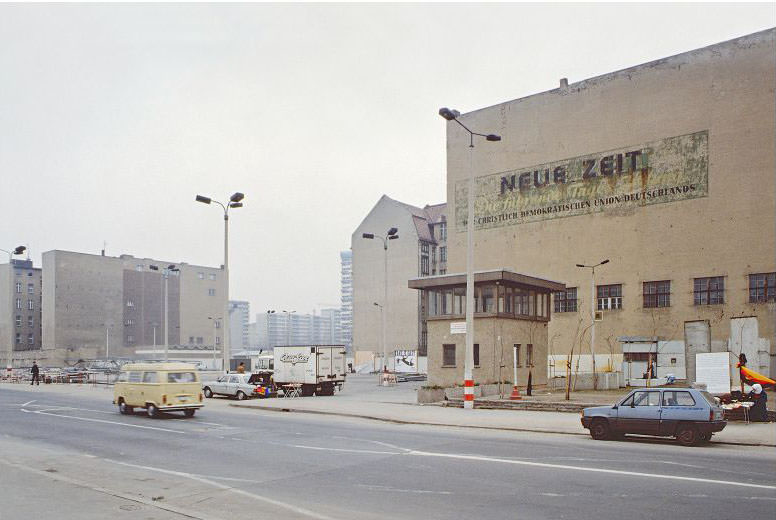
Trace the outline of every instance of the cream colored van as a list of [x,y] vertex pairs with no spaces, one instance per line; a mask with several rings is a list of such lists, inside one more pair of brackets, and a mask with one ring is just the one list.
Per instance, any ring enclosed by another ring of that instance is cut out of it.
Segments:
[[160,412],[181,411],[188,417],[193,416],[196,410],[204,405],[198,371],[193,365],[182,363],[138,363],[124,365],[115,386],[113,403],[117,405],[121,414],[132,414],[135,408],[145,408],[149,417],[157,417]]

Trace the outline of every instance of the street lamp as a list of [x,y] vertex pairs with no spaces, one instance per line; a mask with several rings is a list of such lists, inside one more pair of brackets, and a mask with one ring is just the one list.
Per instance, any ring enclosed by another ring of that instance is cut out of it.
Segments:
[[[228,258],[228,226],[229,218],[228,213],[231,208],[239,208],[243,207],[244,194],[240,192],[235,192],[230,198],[226,205],[212,198],[200,195],[196,195],[195,201],[206,204],[216,203],[223,208],[224,216],[224,261],[225,295],[223,324],[224,330],[229,330],[229,281]],[[230,352],[230,346],[229,335],[225,334],[222,346],[223,350],[224,369],[229,366]]]
[[382,336],[383,358],[383,372],[387,372],[387,363],[386,365],[387,355],[386,328],[385,323],[386,319],[385,312],[388,301],[388,242],[399,238],[397,227],[392,227],[388,229],[385,237],[371,233],[362,233],[362,238],[369,239],[379,238],[383,241],[384,251],[384,297],[382,306],[377,305],[380,307],[382,316]]
[[[168,361],[169,345],[168,329],[169,325],[168,300],[168,281],[171,272],[179,272],[179,269],[173,263],[164,268],[162,270],[162,275],[164,282],[164,314],[163,318],[164,352],[164,362]],[[159,267],[155,265],[149,265],[150,270],[158,271]]]
[[383,363],[382,361],[383,369],[383,373],[387,372],[387,368],[386,351],[385,347],[386,343],[386,332],[385,323],[384,306],[376,302],[373,302],[373,305],[379,308],[380,312],[381,320],[381,326],[383,349]]
[[469,169],[467,207],[467,255],[466,262],[467,266],[466,289],[466,348],[464,364],[464,408],[473,409],[474,394],[473,396],[474,385],[472,370],[474,363],[473,347],[474,343],[474,286],[473,263],[474,194],[475,188],[473,165],[474,136],[484,137],[486,141],[494,142],[501,141],[501,136],[494,134],[485,134],[473,132],[458,119],[461,112],[447,108],[441,108],[438,114],[448,121],[454,121],[460,126],[467,131],[470,137],[469,152]]
[[219,317],[208,317],[209,320],[213,320],[214,328],[214,335],[213,358],[213,366],[214,370],[217,370],[216,361],[216,349],[217,335],[217,331],[219,327],[219,321],[223,318]]
[[[7,253],[9,257],[8,267],[9,271],[8,279],[10,284],[13,277],[12,273],[13,267],[12,263],[13,255],[22,255],[27,248],[24,246],[18,246],[11,250],[0,249],[0,251]],[[11,365],[13,347],[14,345],[14,328],[9,326],[9,345],[8,364]],[[10,293],[9,309],[13,309],[13,292]]]
[[597,264],[593,265],[576,264],[576,267],[583,268],[591,268],[591,351],[592,359],[593,381],[594,390],[597,390],[597,379],[595,355],[595,313],[596,309],[595,286],[595,268],[605,264],[609,262],[609,259],[605,259]]

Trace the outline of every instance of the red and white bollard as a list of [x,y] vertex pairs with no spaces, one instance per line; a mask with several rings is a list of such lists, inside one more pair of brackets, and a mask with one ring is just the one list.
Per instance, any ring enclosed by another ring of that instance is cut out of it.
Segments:
[[474,381],[470,379],[464,381],[464,408],[473,408],[474,394]]

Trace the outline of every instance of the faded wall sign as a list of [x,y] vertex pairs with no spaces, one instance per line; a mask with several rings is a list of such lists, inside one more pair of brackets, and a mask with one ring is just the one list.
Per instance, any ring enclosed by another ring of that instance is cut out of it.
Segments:
[[[708,130],[695,133],[672,137],[641,145],[591,154],[525,168],[475,178],[475,230],[585,214],[619,208],[670,202],[708,196]],[[455,193],[456,227],[458,231],[466,230],[467,208],[467,180],[456,182]]]

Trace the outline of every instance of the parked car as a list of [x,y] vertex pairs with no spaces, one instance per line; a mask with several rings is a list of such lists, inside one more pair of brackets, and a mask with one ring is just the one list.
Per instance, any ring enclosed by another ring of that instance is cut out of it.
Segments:
[[210,398],[216,395],[220,395],[232,397],[242,400],[252,397],[269,397],[275,394],[275,389],[271,379],[271,375],[260,373],[248,374],[231,373],[222,376],[215,380],[202,382],[202,390],[205,397]]
[[723,411],[709,392],[688,388],[648,388],[634,390],[613,406],[603,406],[587,408],[582,411],[581,423],[584,428],[589,429],[591,435],[594,439],[601,440],[620,437],[624,434],[635,434],[665,437],[674,437],[681,445],[690,446],[710,440],[713,433],[721,431],[728,423],[723,418]]
[[183,411],[187,417],[192,417],[197,409],[203,406],[198,373],[193,365],[181,363],[138,363],[123,365],[117,381],[114,386],[114,404],[118,405],[121,414],[132,414],[136,407],[145,409],[149,417],[157,417],[160,412],[175,411]]

